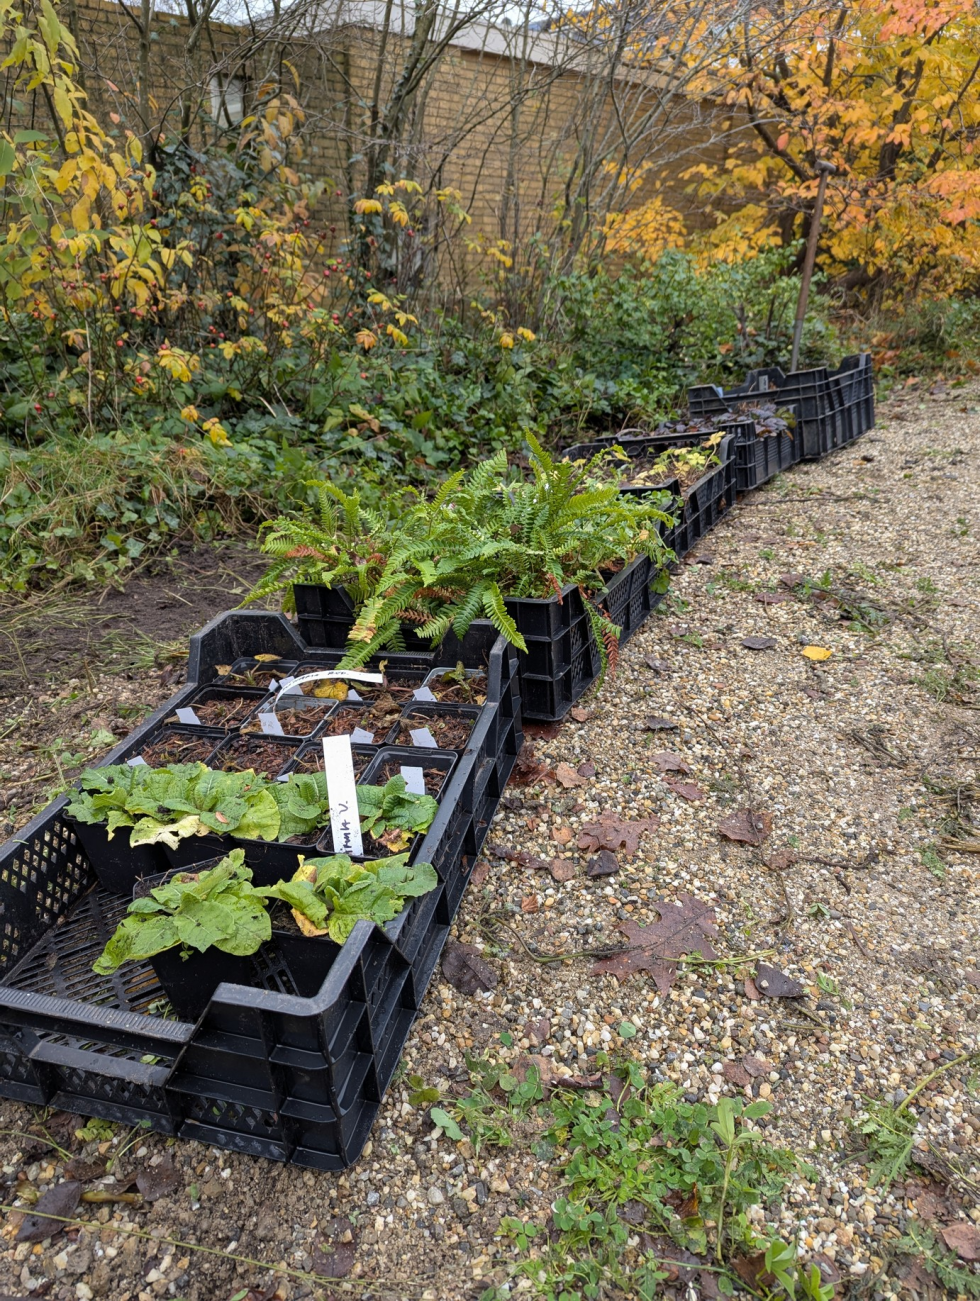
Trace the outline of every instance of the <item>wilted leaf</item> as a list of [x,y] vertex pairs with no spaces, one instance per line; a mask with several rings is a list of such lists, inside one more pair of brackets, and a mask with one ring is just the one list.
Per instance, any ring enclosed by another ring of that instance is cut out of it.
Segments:
[[538,912],[541,906],[537,895],[527,895],[522,898],[521,903],[521,911],[526,914],[532,914]]
[[616,855],[608,850],[602,850],[598,855],[590,860],[587,866],[587,875],[591,878],[597,878],[610,875],[619,870],[619,863]]
[[590,761],[581,763],[576,770],[579,775],[584,778],[590,779],[595,776],[596,770],[595,764]]
[[566,826],[560,826],[552,829],[552,839],[557,843],[561,845],[566,845],[570,843],[573,837],[573,833],[570,827]]
[[565,882],[573,878],[576,874],[576,868],[574,864],[568,860],[557,858],[551,860],[549,870],[553,879],[559,882]]
[[570,714],[573,720],[579,722],[584,722],[591,718],[593,714],[593,710],[585,707],[574,707],[570,710]]
[[775,638],[766,636],[749,636],[742,639],[741,644],[743,647],[754,650],[765,650],[770,649],[776,646],[777,642]]
[[689,775],[693,770],[689,763],[679,754],[672,752],[660,752],[651,756],[651,762],[662,772],[676,772]]
[[170,1155],[166,1153],[157,1165],[149,1165],[138,1173],[136,1177],[137,1188],[146,1200],[152,1202],[172,1192],[179,1186],[181,1179]]
[[528,1023],[525,1027],[524,1033],[531,1043],[540,1044],[546,1043],[551,1033],[551,1020],[545,1016]]
[[941,1230],[941,1235],[948,1248],[953,1251],[964,1261],[972,1262],[980,1260],[980,1230],[976,1225],[963,1221],[947,1226]]
[[672,667],[668,661],[652,656],[647,656],[644,661],[647,667],[655,672],[662,673],[669,673]]
[[526,720],[522,723],[525,735],[536,739],[551,740],[556,739],[562,723],[555,721],[540,721]]
[[280,656],[272,653],[260,653],[253,656],[253,659],[258,663],[264,663],[275,662],[280,659]]
[[767,1062],[757,1056],[750,1054],[745,1054],[741,1060],[741,1064],[750,1076],[757,1078],[768,1073],[771,1068]]
[[713,908],[689,894],[681,892],[676,903],[654,900],[653,905],[659,913],[659,921],[645,926],[631,921],[621,922],[617,928],[628,937],[629,945],[624,951],[598,961],[593,968],[593,974],[612,974],[622,979],[642,971],[649,972],[661,994],[668,992],[676,976],[677,960],[696,951],[704,958],[713,959],[717,956],[707,937],[717,936]]
[[356,1242],[351,1221],[345,1217],[338,1217],[329,1224],[331,1239],[329,1243],[324,1243],[313,1251],[313,1269],[315,1273],[328,1278],[346,1278],[350,1273],[356,1260]]
[[610,811],[602,813],[598,821],[583,824],[578,841],[579,848],[591,853],[604,849],[613,851],[622,850],[630,857],[637,852],[640,838],[643,834],[656,828],[660,820],[656,817],[629,821]]
[[681,781],[666,775],[661,779],[674,793],[690,802],[697,802],[705,798],[705,792],[694,783]]
[[645,730],[656,731],[665,731],[678,730],[678,724],[668,719],[657,716],[648,716],[645,720],[643,726]]
[[789,592],[778,592],[767,592],[755,593],[753,599],[757,602],[766,605],[772,605],[793,600],[793,594]]
[[745,994],[752,1001],[760,1001],[762,996],[756,986],[754,981],[751,977],[747,977],[744,982]]
[[554,776],[547,762],[535,756],[534,749],[530,744],[525,743],[515,762],[511,775],[510,782],[518,786],[527,786],[540,781],[554,780]]
[[804,575],[796,572],[787,572],[780,576],[779,581],[782,585],[792,588],[803,584],[806,580]]
[[767,838],[771,831],[772,819],[768,813],[742,810],[731,815],[718,825],[717,830],[724,837],[730,840],[758,846]]
[[106,1161],[102,1157],[94,1160],[87,1160],[82,1157],[73,1157],[66,1165],[64,1169],[64,1175],[66,1179],[88,1182],[102,1178],[106,1171]]
[[473,946],[450,939],[446,945],[442,961],[442,971],[446,980],[462,993],[470,995],[478,991],[488,991],[496,987],[499,978],[494,970],[484,959],[478,949]]
[[485,860],[478,862],[471,875],[469,884],[471,889],[478,889],[485,883],[490,871],[490,866],[489,862]]
[[760,1252],[751,1256],[741,1256],[735,1257],[732,1263],[736,1273],[750,1288],[757,1292],[763,1287],[767,1288],[777,1280],[767,1272],[765,1265],[765,1252]]
[[560,762],[555,767],[555,776],[559,784],[566,789],[587,785],[587,778],[579,774],[568,763]]
[[751,1078],[749,1074],[742,1065],[736,1062],[726,1060],[723,1064],[722,1073],[725,1079],[738,1087],[744,1087],[750,1084]]
[[16,1234],[15,1242],[37,1242],[53,1237],[68,1227],[63,1220],[71,1217],[77,1208],[83,1189],[81,1181],[64,1181],[41,1195],[30,1214],[25,1216]]
[[783,871],[795,864],[798,860],[796,855],[789,848],[773,852],[768,859],[764,860],[766,866],[772,870],[777,871]]
[[833,652],[830,649],[814,645],[807,645],[802,649],[802,653],[805,657],[814,662],[820,662],[825,661],[830,658]]
[[765,963],[759,961],[754,977],[754,981],[757,988],[762,995],[769,998],[795,998],[804,994],[804,987],[801,983],[780,970]]

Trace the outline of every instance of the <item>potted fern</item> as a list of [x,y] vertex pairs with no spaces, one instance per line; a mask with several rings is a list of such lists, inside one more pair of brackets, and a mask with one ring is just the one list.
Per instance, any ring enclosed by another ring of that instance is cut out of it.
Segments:
[[[319,526],[306,521],[303,548],[313,548],[331,574],[348,575],[356,569],[359,586],[347,588],[356,608],[341,667],[356,668],[382,649],[394,647],[407,621],[434,647],[446,641],[444,663],[456,658],[452,641],[462,640],[475,620],[486,619],[520,651],[524,709],[529,716],[559,717],[615,657],[622,623],[612,618],[610,593],[615,588],[617,607],[629,616],[630,631],[650,608],[651,573],[660,573],[668,555],[660,534],[671,522],[669,493],[648,493],[637,499],[622,498],[615,483],[594,482],[599,459],[581,466],[555,459],[530,435],[529,474],[510,468],[503,450],[474,468],[451,475],[430,500],[416,495],[386,527],[385,538],[361,532],[352,551],[354,510],[345,508],[345,523],[323,515]],[[308,573],[309,554],[282,554],[283,539],[297,540],[291,521],[274,521],[262,547],[277,558],[248,600],[268,595]],[[337,491],[327,484],[327,496],[338,503]]]

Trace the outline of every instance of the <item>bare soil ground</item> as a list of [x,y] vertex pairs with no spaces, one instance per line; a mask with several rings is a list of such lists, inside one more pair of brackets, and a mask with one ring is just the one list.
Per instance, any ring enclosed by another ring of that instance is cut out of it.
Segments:
[[[800,466],[739,505],[682,568],[662,609],[624,650],[619,670],[580,719],[537,735],[530,784],[509,789],[456,925],[457,936],[480,947],[500,979],[490,994],[464,995],[437,975],[362,1160],[343,1176],[314,1173],[139,1132],[76,1138],[73,1119],[48,1116],[47,1129],[67,1154],[116,1157],[115,1178],[87,1185],[111,1191],[173,1159],[172,1189],[156,1200],[83,1205],[84,1226],[37,1244],[12,1242],[20,1213],[10,1214],[0,1255],[0,1290],[59,1301],[335,1297],[471,1299],[505,1276],[518,1251],[496,1235],[503,1215],[546,1223],[557,1189],[552,1171],[535,1156],[533,1124],[502,1149],[435,1137],[425,1106],[411,1106],[409,1075],[451,1099],[467,1089],[466,1053],[515,1063],[532,1052],[558,1076],[588,1072],[600,1050],[633,1058],[695,1100],[740,1094],[771,1099],[765,1134],[813,1163],[817,1179],[796,1178],[771,1223],[839,1275],[838,1293],[855,1299],[950,1295],[897,1247],[909,1224],[976,1227],[980,1113],[977,1074],[966,1066],[943,1070],[917,1096],[919,1174],[885,1190],[870,1180],[857,1129],[869,1097],[899,1103],[939,1068],[978,1051],[980,1000],[980,790],[980,694],[976,677],[980,620],[980,389],[938,389],[888,403],[874,432],[820,464]],[[60,640],[55,678],[43,677],[45,628],[35,618],[17,687],[14,650],[6,659],[10,711],[0,746],[9,831],[20,825],[70,755],[97,748],[93,728],[118,734],[167,697],[180,673],[174,643],[228,601],[215,577],[207,597],[148,578],[128,619],[127,648],[145,630],[163,650],[137,664],[105,642]],[[647,975],[594,974],[595,954],[623,942],[622,923],[648,923],[686,892],[714,908],[722,965],[686,967],[666,994]],[[5,1202],[62,1180],[66,1157],[47,1146],[31,1108],[0,1102]],[[619,849],[615,874],[592,878],[585,826],[604,813],[648,822],[634,854]],[[801,999],[772,998],[753,981],[757,953],[804,987]],[[760,845],[725,839],[718,826],[750,813]],[[348,1277],[330,1285],[309,1275],[347,1254]]]

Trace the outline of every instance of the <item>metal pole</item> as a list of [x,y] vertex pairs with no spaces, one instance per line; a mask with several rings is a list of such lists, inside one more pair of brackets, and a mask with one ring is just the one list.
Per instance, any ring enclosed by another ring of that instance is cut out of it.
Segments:
[[794,327],[790,372],[796,372],[811,280],[814,269],[826,187],[828,176],[837,173],[834,165],[828,162],[816,162],[815,169],[820,179],[809,231],[802,273],[802,277]]

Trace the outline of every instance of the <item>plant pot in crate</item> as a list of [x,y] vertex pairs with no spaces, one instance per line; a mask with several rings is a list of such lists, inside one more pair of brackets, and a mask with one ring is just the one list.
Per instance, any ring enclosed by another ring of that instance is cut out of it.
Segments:
[[130,828],[118,828],[110,840],[106,824],[83,823],[69,818],[76,836],[90,862],[101,885],[117,894],[130,895],[139,880],[157,875],[166,868],[166,860],[160,848],[155,845],[130,846]]
[[195,1021],[203,1013],[219,984],[225,982],[248,986],[253,983],[254,963],[252,958],[229,954],[215,948],[204,951],[189,950],[185,957],[177,947],[156,955],[149,960],[163,989],[178,1015],[181,1019]]

